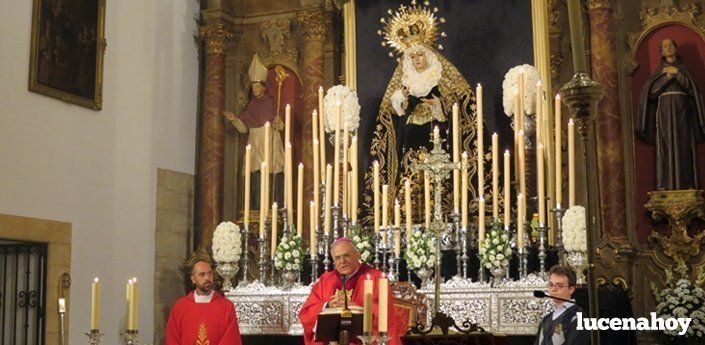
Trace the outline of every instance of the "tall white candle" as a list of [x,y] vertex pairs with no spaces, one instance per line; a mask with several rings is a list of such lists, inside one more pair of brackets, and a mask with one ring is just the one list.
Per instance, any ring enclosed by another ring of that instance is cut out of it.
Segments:
[[316,231],[317,227],[316,224],[317,220],[316,211],[316,205],[314,201],[310,201],[310,221],[309,244],[309,254],[312,259],[316,257]]
[[[467,230],[468,220],[468,172],[465,170],[462,171],[461,194],[461,211],[460,209],[461,217],[461,226]],[[468,161],[468,156],[467,152],[463,151],[462,155],[462,164],[467,167]]]
[[382,185],[382,227],[386,229],[388,226],[388,190],[389,186],[387,184],[383,184],[385,185]]
[[278,210],[278,206],[276,202],[272,203],[271,226],[271,241],[270,252],[272,260],[276,256],[276,251],[278,232],[278,214],[277,216]]
[[331,214],[332,192],[329,187],[332,183],[332,167],[329,163],[326,167],[326,192],[325,203],[324,230],[326,235],[330,236],[331,228]]
[[339,202],[340,172],[340,159],[339,155],[340,151],[340,128],[341,115],[342,107],[340,101],[336,101],[336,106],[337,112],[335,118],[334,146],[334,150],[333,183],[333,205],[338,206]]
[[424,195],[425,221],[425,225],[426,229],[430,229],[431,217],[431,188],[429,172],[428,170],[424,172]]
[[[453,151],[453,163],[460,163],[460,149],[459,126],[459,109],[457,103],[454,103],[452,109],[452,129]],[[460,190],[460,171],[457,169],[453,169],[453,204],[454,212],[459,212]]]
[[349,215],[348,207],[350,206],[348,200],[349,187],[348,182],[348,161],[349,157],[348,153],[349,145],[349,132],[348,128],[347,123],[343,126],[343,156],[342,167],[343,195],[343,215]]
[[485,200],[484,198],[480,198],[478,202],[479,213],[478,218],[478,233],[479,247],[481,247],[483,242],[484,242],[485,236]]
[[313,202],[315,203],[314,208],[315,213],[313,215],[317,217],[319,213],[318,209],[320,204],[320,185],[321,181],[320,176],[320,161],[319,142],[317,138],[314,138],[312,143],[313,147],[313,157],[315,166],[313,170]]
[[251,185],[250,187],[251,179],[251,150],[252,148],[250,144],[248,144],[245,149],[245,169],[244,173],[245,177],[244,202],[244,224],[246,228],[249,228],[250,204],[251,195],[250,197],[251,190]]
[[517,244],[518,248],[524,248],[524,224],[525,218],[524,209],[525,211],[524,204],[524,194],[519,193],[517,197],[517,207],[518,211],[517,224]]
[[304,166],[302,162],[298,165],[297,188],[297,227],[296,225],[297,230],[297,234],[300,238],[302,234],[303,222],[303,190],[304,170]]
[[498,137],[497,133],[493,133],[492,138],[492,192],[493,214],[493,220],[497,220],[499,216],[499,195],[499,158]]
[[575,141],[574,124],[573,119],[570,119],[568,123],[568,159],[569,181],[569,207],[575,206]]
[[561,114],[561,99],[560,95],[556,95],[555,100],[555,167],[556,171],[555,178],[555,201],[557,206],[560,206],[562,201],[562,154],[561,145],[562,147],[561,123],[562,119]]
[[[323,93],[323,87],[321,86],[318,90],[318,109],[319,119],[318,123],[319,127],[319,139],[320,157],[321,179],[321,183],[325,183],[326,165],[326,160],[327,162],[326,153],[325,130],[325,122],[326,118],[323,107],[323,102],[324,98]],[[320,205],[316,207],[320,207]]]
[[539,221],[539,225],[543,226],[547,224],[546,221],[545,186],[544,158],[544,148],[543,144],[537,144],[537,150],[536,159],[538,180],[537,187],[538,205]]
[[90,330],[96,330],[100,329],[100,321],[99,323],[100,315],[100,285],[99,278],[96,277],[92,283],[91,290],[92,294],[91,295],[91,321]]
[[511,210],[510,201],[511,203],[510,184],[511,167],[510,160],[510,153],[507,149],[504,154],[504,167],[503,171],[504,177],[504,222],[504,226],[507,227],[510,225]]
[[412,223],[412,218],[411,195],[411,191],[410,182],[408,178],[404,182],[405,194],[405,203],[406,235],[407,244],[410,243]]
[[477,139],[477,169],[478,195],[483,198],[484,194],[484,152],[483,111],[483,92],[482,87],[479,83],[476,90],[477,104],[477,121],[476,125]]
[[378,332],[387,332],[388,328],[388,279],[383,276],[378,280],[378,288],[379,292],[378,303]]
[[375,161],[373,164],[373,186],[374,192],[373,190],[374,202],[374,229],[376,235],[379,232],[380,224],[380,194],[379,196],[380,190],[380,179],[379,162]]
[[[264,161],[268,168],[272,166],[271,161],[271,126],[270,122],[266,122],[264,126],[264,138],[263,136],[264,144]],[[269,187],[269,176],[266,172],[262,172],[261,178],[265,180],[265,184],[267,191]],[[266,195],[269,196],[268,192]]]
[[354,136],[351,141],[351,169],[352,180],[350,194],[351,192],[351,220],[352,224],[357,224],[358,200],[358,140],[357,136]]
[[266,170],[266,163],[261,161],[260,168],[261,175],[260,184],[260,196],[259,219],[259,238],[263,239],[264,237],[266,213],[267,208],[265,198],[266,200],[266,179],[264,178]]

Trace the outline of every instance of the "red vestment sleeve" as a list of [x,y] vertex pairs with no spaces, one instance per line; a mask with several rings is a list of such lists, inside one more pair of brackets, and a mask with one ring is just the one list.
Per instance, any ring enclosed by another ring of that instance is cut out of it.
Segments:
[[325,273],[312,288],[311,293],[302,307],[298,315],[299,319],[302,324],[304,331],[304,340],[306,345],[317,344],[313,341],[314,337],[314,328],[316,324],[318,315],[329,298],[331,293],[326,293],[325,288],[329,275]]

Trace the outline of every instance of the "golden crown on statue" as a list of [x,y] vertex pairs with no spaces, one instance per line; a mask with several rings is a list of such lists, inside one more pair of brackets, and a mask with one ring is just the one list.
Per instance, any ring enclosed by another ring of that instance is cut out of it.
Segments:
[[[435,16],[438,11],[437,7],[429,8],[431,2],[427,1],[423,1],[423,5],[419,5],[416,0],[412,0],[410,6],[400,5],[399,9],[395,12],[390,9],[386,12],[390,15],[389,19],[381,18],[380,22],[385,25],[383,29],[376,32],[381,36],[385,36],[381,46],[390,46],[396,53],[401,54],[409,48],[415,45],[421,44],[433,46],[438,36],[445,37],[445,32],[438,32],[440,22],[445,24],[445,18]],[[439,50],[444,48],[440,44],[436,46]],[[389,52],[390,57],[393,57],[393,52]]]

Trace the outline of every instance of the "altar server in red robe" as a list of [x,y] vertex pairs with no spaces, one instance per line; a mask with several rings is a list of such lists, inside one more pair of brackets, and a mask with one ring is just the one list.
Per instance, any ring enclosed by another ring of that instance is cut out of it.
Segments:
[[[351,296],[349,305],[363,306],[364,302],[363,292],[365,278],[374,280],[373,297],[373,333],[376,334],[378,329],[378,279],[383,276],[382,272],[365,263],[361,263],[360,259],[361,255],[351,240],[347,238],[341,238],[335,241],[331,249],[331,255],[333,259],[335,270],[326,272],[317,281],[298,315],[304,329],[304,339],[306,345],[323,344],[314,340],[318,314],[325,308],[343,307],[345,301],[338,292],[342,290],[343,277],[345,277],[346,289]],[[402,321],[394,317],[395,312],[391,293],[388,289],[388,335],[391,339],[390,344],[401,345],[401,336],[406,332]],[[356,339],[351,339],[351,343],[361,343]]]
[[194,291],[179,299],[172,308],[168,320],[166,336],[166,345],[188,345],[199,344],[222,345],[242,345],[238,324],[237,316],[232,302],[213,290],[213,272],[210,262],[201,260],[194,264],[191,271],[191,280],[196,287]]

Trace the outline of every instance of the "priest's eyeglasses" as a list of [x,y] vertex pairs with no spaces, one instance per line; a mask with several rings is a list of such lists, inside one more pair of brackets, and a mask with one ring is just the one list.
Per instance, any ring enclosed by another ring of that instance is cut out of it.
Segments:
[[344,255],[334,256],[333,259],[334,262],[349,261],[352,259],[352,255],[348,254],[342,254]]

